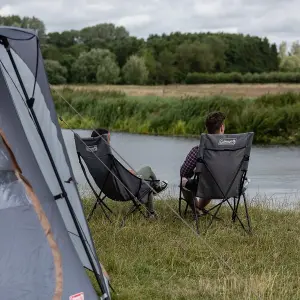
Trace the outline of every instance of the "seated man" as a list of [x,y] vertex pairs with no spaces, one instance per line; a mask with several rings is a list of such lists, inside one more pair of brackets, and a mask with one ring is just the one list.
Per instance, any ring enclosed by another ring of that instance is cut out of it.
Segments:
[[[146,203],[147,211],[150,217],[155,216],[155,213],[153,203],[153,194],[156,195],[166,189],[169,183],[165,180],[158,180],[155,174],[151,168],[152,167],[146,166],[138,170],[135,174],[134,170],[129,170],[130,172],[143,179],[147,180],[151,180],[155,181],[151,186],[155,192],[150,194],[148,197],[148,201]],[[110,133],[107,129],[99,128],[92,132],[91,137],[96,137],[106,135],[107,137],[107,142],[110,143]]]
[[[192,204],[193,196],[196,192],[197,188],[197,184],[196,180],[192,178],[194,176],[194,172],[196,167],[197,159],[197,155],[199,146],[196,146],[191,149],[186,158],[180,170],[180,175],[182,179],[182,186],[186,189],[183,189],[183,195],[186,200],[190,205]],[[207,116],[205,125],[208,133],[211,134],[224,134],[225,126],[224,122],[226,117],[222,112],[217,111],[211,113]],[[210,203],[211,199],[202,199],[196,198],[196,209],[202,210]]]

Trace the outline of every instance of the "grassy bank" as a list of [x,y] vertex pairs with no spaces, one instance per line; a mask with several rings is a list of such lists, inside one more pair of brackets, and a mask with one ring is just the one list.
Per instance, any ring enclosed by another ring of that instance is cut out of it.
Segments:
[[[100,258],[110,275],[112,284],[118,294],[113,294],[113,299],[118,300],[135,299],[139,300],[158,299],[162,300],[235,299],[300,299],[300,269],[299,265],[300,233],[300,211],[277,211],[255,206],[250,208],[253,230],[253,236],[245,235],[239,226],[231,224],[228,212],[225,208],[221,215],[225,220],[216,222],[205,236],[196,236],[166,205],[163,201],[156,201],[156,206],[159,216],[158,220],[151,222],[144,220],[138,215],[129,218],[124,228],[120,229],[117,222],[111,225],[103,216],[99,208],[90,222],[90,226]],[[177,201],[169,201],[170,205],[177,210]],[[120,211],[124,206],[120,204],[115,207]],[[191,219],[187,218],[188,223],[193,224]],[[91,205],[86,205],[87,212]],[[206,223],[203,219],[201,224]]]
[[254,143],[265,144],[300,144],[299,126],[300,122],[300,94],[289,93],[277,95],[266,95],[254,99],[246,98],[235,99],[220,96],[210,97],[161,98],[152,96],[136,97],[128,96],[123,93],[115,91],[100,92],[94,91],[76,91],[69,89],[65,89],[59,92],[68,101],[84,116],[84,121],[54,92],[55,103],[58,112],[68,124],[61,123],[63,127],[90,129],[94,127],[107,127],[113,130],[123,131],[134,133],[168,135],[196,136],[205,131],[205,118],[208,112],[215,110],[223,110],[227,115],[226,132],[231,133],[255,131]]

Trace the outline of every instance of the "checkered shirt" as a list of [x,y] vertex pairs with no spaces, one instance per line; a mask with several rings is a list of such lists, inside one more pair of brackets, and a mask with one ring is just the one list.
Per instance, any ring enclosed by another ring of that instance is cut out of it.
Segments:
[[199,147],[200,146],[196,146],[192,148],[186,158],[180,170],[180,176],[182,177],[191,178],[194,174],[194,170],[196,166],[197,160],[197,155]]

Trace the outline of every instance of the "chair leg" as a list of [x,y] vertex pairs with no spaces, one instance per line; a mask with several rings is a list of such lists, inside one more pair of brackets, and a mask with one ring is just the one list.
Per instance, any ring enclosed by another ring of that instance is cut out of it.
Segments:
[[133,205],[126,214],[123,218],[121,222],[121,226],[120,227],[126,226],[125,225],[125,221],[128,216],[132,213],[133,213],[138,209],[137,206],[138,205]]
[[240,197],[242,196],[239,196],[237,200],[237,201],[236,203],[236,198],[234,198],[234,204],[232,216],[232,221],[235,222],[236,220],[237,215],[238,211],[239,204],[240,202]]
[[245,194],[243,192],[243,196],[245,208],[246,215],[248,227],[248,233],[251,234],[252,234],[252,232],[250,218],[247,205],[246,200]]
[[207,230],[209,229],[212,224],[214,219],[219,219],[216,217],[221,207],[224,202],[220,202],[222,203],[218,204],[218,207],[216,206],[213,208],[216,208],[217,207],[217,208],[216,212],[212,215],[209,225],[207,226]]
[[115,215],[115,214],[107,205],[104,201],[104,197],[102,200],[101,198],[101,204],[103,204],[103,205],[111,214]]
[[97,207],[97,205],[99,205],[103,212],[106,218],[112,223],[112,222],[108,214],[105,209],[105,208],[113,215],[115,215],[112,211],[107,205],[104,201],[104,200],[106,197],[105,195],[102,199],[101,197],[97,195],[97,199],[92,209],[87,218],[88,223],[89,222],[93,214]]
[[186,216],[188,208],[188,206],[189,206],[187,202],[186,203],[186,207],[184,212],[184,216]]
[[235,218],[236,204],[236,197],[234,197],[233,200],[233,207],[232,218],[232,222],[235,222]]
[[182,200],[180,195],[179,197],[179,206],[178,207],[179,215],[182,216],[181,208]]
[[98,204],[98,200],[96,200],[94,205],[92,209],[87,217],[87,221],[89,222]]
[[[199,227],[199,216],[196,209],[196,203],[195,199],[197,198],[193,197],[193,209],[192,209],[195,220],[196,226],[196,230],[198,235],[200,234]],[[185,210],[185,214],[186,213],[188,205],[188,202]]]
[[123,227],[125,225],[125,221],[127,217],[131,214],[132,214],[137,211],[138,211],[143,215],[146,220],[147,218],[147,217],[141,209],[141,204],[137,203],[134,202],[133,206],[132,206],[123,218],[121,222],[121,226],[119,227]]

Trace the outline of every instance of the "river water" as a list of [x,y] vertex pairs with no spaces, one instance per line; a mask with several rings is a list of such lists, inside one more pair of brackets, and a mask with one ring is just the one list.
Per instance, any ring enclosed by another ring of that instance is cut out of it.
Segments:
[[[257,201],[266,200],[276,205],[287,206],[298,204],[300,183],[300,147],[262,147],[252,146],[248,175],[251,180],[248,190],[248,196],[253,201]],[[179,169],[187,154],[193,146],[198,144],[198,139],[168,137],[152,136],[111,132],[111,146],[136,170],[143,166],[147,165],[151,166],[159,179],[166,179],[169,183],[169,187],[165,194],[174,197],[178,197]],[[73,133],[69,130],[63,130],[63,134],[68,150],[72,166],[81,192],[88,192],[89,189],[79,164],[76,153]],[[91,132],[86,130],[75,130],[82,137],[86,137],[90,136]]]

